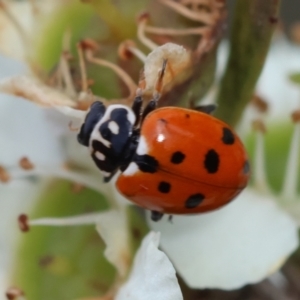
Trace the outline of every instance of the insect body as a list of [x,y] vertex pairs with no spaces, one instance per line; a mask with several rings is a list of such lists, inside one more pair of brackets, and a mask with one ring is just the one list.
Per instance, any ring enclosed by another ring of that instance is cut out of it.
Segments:
[[78,135],[78,141],[89,148],[94,161],[103,174],[106,182],[110,180],[118,170],[122,172],[116,183],[118,189],[125,197],[142,207],[151,210],[153,220],[159,220],[164,213],[173,214],[191,214],[209,211],[219,208],[233,200],[246,186],[249,178],[249,166],[247,156],[241,141],[228,125],[208,114],[213,106],[201,107],[204,112],[176,107],[168,107],[155,109],[156,99],[152,99],[141,114],[142,98],[136,97],[132,109],[121,105],[111,105],[107,108],[100,102],[95,102],[91,107]]

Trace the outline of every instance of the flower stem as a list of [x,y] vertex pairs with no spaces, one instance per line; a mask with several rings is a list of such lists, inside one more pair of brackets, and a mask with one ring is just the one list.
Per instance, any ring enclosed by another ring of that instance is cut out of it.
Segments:
[[237,0],[235,10],[235,16],[233,21],[230,42],[230,52],[225,73],[222,79],[218,97],[219,107],[215,115],[233,126],[237,124],[247,103],[251,100],[255,85],[263,67],[264,63],[269,47],[272,35],[277,22],[277,16],[280,0],[267,0],[263,1],[257,0]]

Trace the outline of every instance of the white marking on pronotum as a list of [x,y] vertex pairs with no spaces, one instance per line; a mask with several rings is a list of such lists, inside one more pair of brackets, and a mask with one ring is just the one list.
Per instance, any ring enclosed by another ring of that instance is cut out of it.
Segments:
[[99,131],[99,127],[101,126],[101,122],[100,120],[94,128],[91,135],[90,140],[90,146],[92,151],[93,151],[92,147],[92,143],[95,139],[96,140],[102,143],[105,147],[110,148],[111,144],[111,142],[103,138]]
[[120,129],[118,125],[115,121],[110,121],[108,125],[108,127],[113,134],[117,135],[119,133],[119,129]]
[[113,110],[122,108],[126,110],[127,112],[127,117],[129,122],[133,125],[135,122],[136,117],[131,109],[123,105],[119,105],[115,104],[117,105],[112,105],[108,106],[105,112],[105,113],[101,119],[95,126],[92,132],[90,139],[90,148],[93,140],[97,140],[102,143],[109,149],[111,145],[110,141],[105,140],[101,135],[99,131],[100,126],[107,121],[111,119],[111,114]]
[[125,109],[127,111],[127,115],[128,121],[132,124],[134,124],[136,118],[132,110],[128,107],[124,105],[114,104],[113,105],[109,105],[106,110],[104,115],[103,116],[101,120],[101,124],[111,119],[111,114],[113,110],[123,108],[121,109]]
[[136,152],[139,155],[143,155],[148,154],[148,149],[149,151],[148,146],[146,140],[144,136],[141,136],[139,142]]
[[105,159],[105,155],[102,153],[98,151],[97,152],[96,150],[95,155],[98,160],[104,161]]
[[136,163],[132,162],[131,162],[128,167],[127,167],[123,173],[123,175],[127,176],[131,176],[135,174],[139,171],[138,165]]

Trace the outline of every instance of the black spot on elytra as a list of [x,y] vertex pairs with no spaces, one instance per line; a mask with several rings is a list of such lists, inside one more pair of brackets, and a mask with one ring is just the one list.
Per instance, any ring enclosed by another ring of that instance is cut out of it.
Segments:
[[161,181],[158,186],[158,188],[159,192],[164,193],[169,193],[171,189],[171,184],[167,182],[163,181]]
[[205,198],[205,196],[203,194],[199,193],[197,194],[191,195],[186,201],[185,203],[185,207],[189,209],[195,208],[201,204],[201,203]]
[[204,163],[204,165],[208,173],[215,173],[218,171],[219,165],[220,162],[218,153],[215,150],[211,149],[206,153]]
[[157,170],[159,165],[157,160],[152,156],[146,154],[144,155],[135,155],[133,159],[133,160],[138,166],[140,171],[147,173],[155,173]]
[[158,222],[157,221],[161,220],[162,216],[163,218],[163,213],[156,211],[151,211],[151,217],[152,221]]
[[250,170],[250,167],[248,159],[244,164],[243,171],[244,174],[248,174]]
[[181,153],[183,152],[177,151],[173,153],[171,157],[171,163],[175,164],[179,164],[182,163],[185,158],[185,154]]
[[234,144],[235,138],[233,132],[228,128],[224,127],[223,130],[223,134],[222,139],[223,143],[227,145],[231,145]]

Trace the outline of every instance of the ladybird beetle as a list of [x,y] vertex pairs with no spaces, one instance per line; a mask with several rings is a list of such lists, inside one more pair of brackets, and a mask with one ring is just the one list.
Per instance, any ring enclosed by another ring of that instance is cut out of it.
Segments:
[[104,181],[108,182],[118,170],[122,171],[116,182],[119,192],[131,201],[144,208],[152,211],[152,220],[157,221],[166,213],[171,215],[176,214],[192,214],[214,210],[228,203],[236,197],[246,186],[249,178],[249,165],[246,152],[239,138],[228,125],[209,114],[215,109],[215,105],[201,106],[196,110],[174,107],[156,108],[157,97],[153,98],[141,113],[143,99],[138,95],[134,101],[132,108],[122,105],[110,105],[106,108],[101,102],[94,102],[91,106],[77,136],[79,143],[89,148],[93,160],[104,176]]

